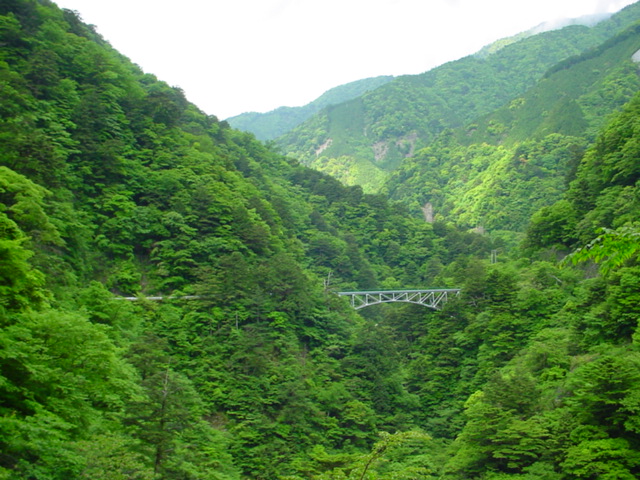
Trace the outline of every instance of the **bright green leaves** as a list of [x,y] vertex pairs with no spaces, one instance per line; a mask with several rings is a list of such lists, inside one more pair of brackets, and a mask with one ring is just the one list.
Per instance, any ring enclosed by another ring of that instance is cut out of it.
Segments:
[[586,364],[568,379],[568,387],[572,394],[566,401],[583,424],[598,425],[613,436],[625,435],[627,419],[636,414],[635,400],[640,390],[640,358],[635,354],[622,351],[620,356],[604,356]]
[[603,338],[631,338],[637,328],[640,309],[640,297],[637,293],[640,283],[638,275],[640,270],[637,266],[624,266],[634,264],[640,248],[640,234],[636,223],[626,225],[615,230],[603,229],[604,233],[585,246],[568,255],[564,260],[563,264],[593,261],[598,263],[603,277],[599,284],[593,284],[589,292],[593,306],[581,322],[584,327],[592,323],[591,331],[600,330]]
[[[12,240],[0,239],[0,306],[3,314],[8,310],[20,310],[40,304],[44,300],[45,296],[43,289],[44,281],[44,276],[30,265],[29,260],[32,256],[32,252],[24,248],[22,240]],[[3,319],[2,324],[7,320]]]
[[399,480],[407,480],[418,477],[423,477],[431,473],[428,461],[426,463],[424,456],[420,457],[420,455],[431,440],[429,436],[421,432],[413,431],[399,432],[392,434],[384,432],[380,434],[380,440],[376,442],[369,453],[361,458],[352,469],[349,478],[361,480],[366,479],[375,480],[373,479],[391,478]]
[[566,261],[570,261],[575,264],[590,260],[601,264],[600,268],[602,273],[606,274],[613,268],[622,266],[628,260],[635,256],[640,250],[640,233],[637,223],[626,225],[614,230],[607,228],[603,228],[603,233],[597,237],[584,247],[580,248],[568,256]]
[[84,438],[94,432],[114,428],[124,412],[124,408],[138,392],[133,371],[122,359],[118,350],[109,337],[105,328],[91,324],[82,315],[54,310],[47,310],[37,313],[31,312],[15,316],[13,324],[4,328],[0,336],[0,435],[1,449],[5,454],[0,465],[19,476],[12,478],[71,479],[82,463],[81,454],[75,451],[72,441]]
[[[25,177],[5,167],[0,166],[0,212],[12,219],[20,228],[36,242],[59,243],[58,233],[45,212],[44,207],[45,199],[50,193]],[[8,238],[17,238],[10,234]],[[5,230],[3,234],[10,233]]]
[[0,447],[4,455],[0,467],[0,478],[10,480],[18,479],[57,480],[65,480],[74,477],[78,472],[81,462],[81,458],[74,450],[71,441],[72,435],[68,432],[74,427],[57,416],[38,407],[36,411],[27,416],[15,415],[3,415],[0,419]]
[[591,480],[636,480],[640,465],[640,454],[627,440],[620,438],[607,438],[603,439],[588,440],[568,449],[566,458],[561,467],[573,478]]
[[502,230],[522,232],[526,227],[532,214],[537,210],[552,204],[567,188],[563,177],[573,166],[584,142],[577,138],[552,133],[537,140],[528,140],[515,145],[501,145],[475,144],[467,146],[457,142],[450,136],[444,136],[405,161],[388,183],[388,189],[393,198],[412,205],[417,210],[429,202],[436,217],[468,227],[481,227],[491,232]]
[[[626,105],[622,111],[613,117],[592,146],[586,153],[576,172],[576,178],[571,182],[567,195],[567,200],[570,204],[577,221],[572,235],[584,243],[590,241],[597,232],[601,232],[603,228],[612,229],[623,227],[618,237],[623,237],[625,225],[636,221],[638,207],[636,183],[640,177],[636,161],[638,153],[637,131],[638,127],[637,112],[640,107],[640,97],[636,96]],[[598,247],[597,243],[613,240],[616,233],[606,230],[604,237],[591,246]],[[593,254],[603,251],[597,247]]]
[[530,466],[543,456],[548,449],[548,443],[552,434],[549,430],[544,419],[534,417],[526,420],[513,419],[507,427],[497,432],[494,440],[496,447],[492,453],[493,458],[498,462],[504,462],[507,469],[522,470]]
[[4,345],[2,356],[4,366],[2,371],[17,396],[12,409],[24,410],[32,400],[79,428],[87,428],[95,421],[94,410],[104,409],[116,412],[122,409],[126,397],[134,392],[132,381],[133,373],[119,357],[116,349],[103,327],[93,325],[79,315],[49,310],[40,313],[32,313],[21,315],[15,324],[5,329],[2,337]]
[[[571,357],[567,348],[570,344],[567,337],[560,338],[561,331],[544,331],[537,337],[538,341],[488,382],[482,390],[471,396],[466,406],[466,424],[454,444],[455,454],[445,469],[455,478],[482,478],[482,471],[518,475],[539,470],[560,473],[561,477],[543,475],[539,478],[595,479],[600,478],[634,478],[639,472],[640,458],[635,448],[638,429],[636,419],[639,410],[640,386],[640,364],[636,353],[621,348],[608,354]],[[545,365],[539,363],[545,355]],[[570,372],[568,362],[574,366]]]
[[25,177],[5,167],[0,167],[0,306],[5,309],[20,310],[30,306],[36,306],[44,300],[45,294],[43,290],[44,276],[30,264],[30,260],[33,255],[32,249],[36,246],[59,244],[60,239],[57,231],[44,210],[44,199],[48,192]]
[[[640,107],[640,97],[636,96],[626,105],[621,113],[611,121],[597,142],[595,147],[585,159],[585,163],[581,168],[592,180],[603,186],[609,183],[621,185],[634,185],[639,178],[639,174],[636,161],[640,146],[637,140],[636,134],[638,127],[638,111]],[[587,172],[588,166],[596,167],[596,171]],[[601,178],[595,179],[596,173],[601,173]]]
[[288,480],[297,480],[303,478],[310,478],[318,480],[377,480],[381,479],[408,480],[419,478],[431,478],[433,461],[437,451],[430,436],[420,431],[411,430],[392,434],[383,432],[379,435],[379,440],[373,444],[368,453],[364,454],[350,454],[343,451],[337,452],[329,452],[323,447],[317,444],[309,454],[310,461],[298,463],[301,476],[296,475],[284,477]]
[[124,480],[150,480],[154,478],[152,469],[148,466],[145,457],[138,451],[140,447],[139,443],[124,435],[111,432],[93,435],[76,443],[76,453],[81,456],[79,474],[81,479]]
[[[524,372],[515,372],[514,376],[506,378],[498,374],[488,385],[487,393],[477,392],[470,397],[466,405],[465,415],[467,419],[464,429],[454,444],[456,452],[447,469],[453,472],[479,473],[484,470],[495,470],[507,472],[515,472],[529,466],[542,457],[547,449],[547,441],[550,436],[550,432],[543,418],[530,417],[536,395],[532,379],[521,379],[517,375]],[[501,397],[500,392],[505,386],[509,386],[505,398]]]

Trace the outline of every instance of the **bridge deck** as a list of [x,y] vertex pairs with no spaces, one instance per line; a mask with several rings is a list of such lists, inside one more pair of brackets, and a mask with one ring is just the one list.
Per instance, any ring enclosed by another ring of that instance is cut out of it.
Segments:
[[[352,307],[357,310],[369,306],[382,303],[401,302],[419,304],[434,309],[439,310],[448,301],[450,296],[455,296],[459,294],[460,289],[407,289],[405,290],[386,290],[354,291],[336,292],[341,296],[348,296]],[[161,301],[167,299],[199,299],[203,297],[196,295],[188,295],[184,296],[169,296],[165,297],[159,296],[141,297],[116,297],[117,300],[135,301],[144,300]]]

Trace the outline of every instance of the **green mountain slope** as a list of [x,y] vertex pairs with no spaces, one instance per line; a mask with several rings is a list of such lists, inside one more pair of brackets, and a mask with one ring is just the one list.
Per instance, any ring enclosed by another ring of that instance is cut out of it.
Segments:
[[[379,432],[418,428],[403,412],[413,400],[399,381],[400,357],[385,359],[392,345],[370,348],[370,325],[333,292],[337,290],[433,286],[434,276],[457,255],[486,255],[491,246],[486,240],[448,228],[434,229],[378,196],[367,195],[274,153],[248,134],[236,131],[188,103],[180,91],[139,70],[69,11],[61,11],[48,1],[16,0],[0,3],[0,87],[2,91],[0,138],[0,478],[65,480],[86,478],[201,479],[270,478],[327,470],[321,454],[340,455],[344,464],[354,463],[371,448]],[[164,302],[121,300],[118,296],[163,296]],[[384,321],[384,310],[369,314],[371,321]],[[363,363],[358,351],[370,351],[370,361]],[[455,251],[442,245],[458,244]]]
[[560,63],[549,71],[535,86],[506,106],[459,129],[453,130],[405,161],[387,183],[386,188],[391,197],[410,205],[416,210],[426,204],[440,218],[470,227],[480,227],[491,231],[504,230],[524,232],[532,213],[557,200],[566,188],[564,177],[575,168],[583,150],[611,113],[616,111],[640,89],[638,67],[632,57],[640,48],[640,28],[636,25],[594,49]]
[[[640,16],[640,7],[636,3],[594,27],[573,26],[532,36],[501,48],[491,55],[471,56],[447,64],[420,75],[401,77],[339,108],[327,109],[277,140],[278,145],[287,153],[320,170],[329,172],[347,184],[361,184],[366,191],[377,191],[388,176],[406,158],[430,143],[442,130],[463,125],[504,105],[530,88],[543,76],[546,70],[561,60],[596,46],[636,21]],[[345,131],[342,125],[348,125],[349,130]]]
[[[638,421],[640,370],[637,351],[640,273],[633,253],[612,264],[607,275],[597,275],[597,267],[560,267],[554,259],[606,227],[625,227],[637,214],[637,98],[603,127],[563,181],[570,184],[566,198],[536,213],[527,235],[527,249],[507,251],[504,241],[460,230],[443,221],[423,222],[381,195],[368,195],[274,152],[253,138],[200,111],[179,91],[132,65],[72,12],[60,10],[46,0],[4,0],[0,6],[0,478],[10,480],[283,480],[308,480],[380,478],[450,480],[637,478],[640,474]],[[355,312],[336,290],[460,286],[463,292],[438,312],[413,304],[382,304]],[[544,148],[562,148],[565,136]],[[121,296],[140,295],[136,302]]]
[[457,137],[460,142],[468,145],[474,143],[513,144],[526,139],[540,138],[550,133],[578,136],[591,136],[600,128],[607,115],[621,107],[638,90],[638,75],[637,62],[631,59],[639,49],[640,25],[632,27],[599,46],[584,53],[570,58],[552,67],[537,84],[523,95],[515,98],[507,105],[467,126],[465,131],[459,130]]
[[[636,288],[640,279],[636,255],[640,248],[637,219],[640,205],[633,198],[637,196],[638,180],[637,168],[629,167],[638,153],[636,137],[640,99],[637,95],[620,113],[612,118],[582,159],[565,198],[537,213],[527,236],[527,244],[541,257],[573,245],[583,245],[581,238],[593,239],[602,227],[617,228],[584,250],[609,264],[609,274],[583,281],[572,300],[549,319],[548,327],[537,334],[536,339],[469,400],[466,406],[467,423],[456,441],[454,455],[446,467],[446,478],[519,478],[519,472],[536,478],[584,478],[591,475],[630,478],[638,476],[637,448],[638,433],[630,416],[635,416],[634,397],[640,387],[640,366],[637,353],[638,299]],[[503,477],[479,476],[480,471],[502,472]],[[621,258],[617,254],[623,251],[634,252]],[[617,343],[626,336],[628,342]],[[540,248],[548,249],[541,256]]]
[[[598,235],[603,228],[614,229],[636,223],[640,209],[637,199],[639,173],[637,157],[636,133],[640,100],[637,95],[616,115],[609,121],[577,167],[567,191],[563,199],[537,212],[533,219],[528,231],[528,243],[540,247],[550,247],[569,248],[584,245]],[[560,214],[557,221],[551,218]]]
[[280,107],[272,111],[265,113],[249,112],[225,119],[234,128],[252,133],[260,140],[273,140],[294,128],[322,109],[326,107],[344,102],[360,96],[367,92],[387,83],[392,80],[393,76],[380,76],[356,81],[330,89],[315,100],[308,104],[300,107]]

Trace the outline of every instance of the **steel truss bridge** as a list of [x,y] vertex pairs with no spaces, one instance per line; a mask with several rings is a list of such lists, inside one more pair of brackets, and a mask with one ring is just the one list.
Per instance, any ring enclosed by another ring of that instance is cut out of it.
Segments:
[[[460,289],[417,289],[415,290],[396,290],[362,291],[337,292],[338,295],[348,297],[352,307],[357,310],[373,305],[384,303],[400,302],[418,304],[432,309],[439,310],[451,297],[459,295]],[[166,300],[177,299],[190,300],[203,298],[201,296],[193,295],[182,296],[120,297],[114,297],[118,300],[136,301],[141,300],[161,301]]]
[[420,289],[416,290],[395,290],[338,292],[338,296],[348,296],[352,307],[357,310],[373,305],[384,303],[400,302],[417,304],[437,310],[441,309],[444,304],[448,301],[450,297],[459,295],[460,289]]

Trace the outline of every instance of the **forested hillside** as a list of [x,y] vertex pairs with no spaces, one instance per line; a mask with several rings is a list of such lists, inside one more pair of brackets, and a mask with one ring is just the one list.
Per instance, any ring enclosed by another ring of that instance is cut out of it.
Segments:
[[422,74],[401,77],[371,92],[343,104],[327,108],[277,140],[278,145],[287,153],[318,170],[329,173],[349,185],[361,185],[366,192],[379,192],[388,177],[403,161],[431,143],[441,132],[471,123],[479,117],[490,113],[522,95],[542,78],[547,70],[559,62],[593,48],[640,20],[640,4],[634,4],[595,26],[572,25],[559,30],[550,31],[527,37],[513,43],[498,42],[500,48],[483,50],[477,55],[469,56],[446,64]]
[[[410,209],[302,166],[187,102],[182,92],[134,66],[78,17],[46,0],[0,0],[0,479],[12,480],[459,479],[634,479],[640,474],[640,360],[637,348],[640,272],[635,260],[638,247],[637,138],[640,96],[623,106],[621,112],[599,125],[586,122],[594,141],[577,145],[566,172],[567,194],[533,214],[522,247],[509,247],[508,237],[475,234],[436,217],[432,224],[417,218]],[[355,313],[338,290],[459,287],[463,292],[438,312],[411,304],[376,305]],[[564,149],[567,139],[532,139],[532,148]],[[578,266],[557,259],[589,243],[571,258]],[[601,273],[591,260],[604,261]]]
[[[380,431],[412,430],[417,423],[403,412],[411,397],[401,381],[399,354],[388,358],[390,340],[373,326],[385,316],[379,311],[366,322],[333,292],[340,289],[424,286],[457,253],[487,255],[488,241],[443,226],[438,232],[378,196],[370,196],[273,153],[247,134],[237,132],[187,102],[182,93],[133,66],[72,12],[59,10],[48,1],[16,0],[0,4],[2,119],[0,124],[2,330],[0,360],[0,477],[9,479],[134,478],[274,478],[354,463],[372,447]],[[168,297],[164,302],[117,300],[132,295]],[[371,362],[385,362],[384,371]]]
[[565,177],[574,173],[579,159],[607,118],[640,90],[640,77],[637,63],[632,57],[640,48],[640,27],[636,24],[596,48],[557,64],[545,74],[544,78],[523,95],[515,98],[506,106],[463,127],[445,132],[429,146],[404,161],[385,186],[385,191],[393,198],[411,206],[416,211],[428,203],[434,216],[469,228],[478,227],[500,236],[500,231],[524,232],[533,213],[557,200],[567,187]]
[[[636,257],[640,247],[638,224],[638,161],[637,134],[640,95],[636,95],[620,114],[611,120],[582,159],[565,198],[537,213],[528,232],[525,245],[533,259],[552,258],[560,251],[590,242],[565,260],[602,262],[601,276],[590,266],[587,270],[589,278],[573,285],[566,275],[570,272],[567,265],[558,276],[549,271],[537,279],[558,292],[569,287],[569,296],[556,295],[556,305],[545,311],[553,300],[532,296],[528,308],[515,316],[521,319],[534,314],[536,326],[527,346],[516,355],[477,392],[465,404],[465,425],[453,445],[453,457],[445,467],[445,478],[542,478],[555,479],[638,478],[640,464],[637,396],[640,385],[640,370],[637,329],[640,300],[637,295],[640,278]],[[594,239],[594,231],[602,234]]]
[[273,140],[291,130],[322,109],[326,107],[344,102],[360,96],[367,92],[387,83],[392,80],[393,76],[380,76],[371,78],[359,80],[330,89],[315,100],[306,105],[298,107],[289,107],[283,106],[266,113],[248,112],[226,119],[231,126],[237,129],[253,133],[257,139],[265,141]]

